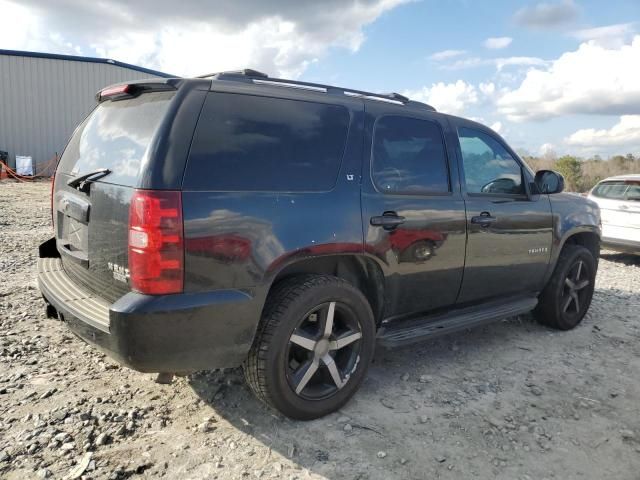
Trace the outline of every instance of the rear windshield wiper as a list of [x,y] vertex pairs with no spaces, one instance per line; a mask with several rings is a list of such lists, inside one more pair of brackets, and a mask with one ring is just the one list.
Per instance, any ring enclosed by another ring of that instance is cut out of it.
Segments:
[[100,168],[79,176],[67,182],[68,186],[72,187],[84,192],[90,180],[94,181],[105,176],[110,174],[112,172],[107,168]]

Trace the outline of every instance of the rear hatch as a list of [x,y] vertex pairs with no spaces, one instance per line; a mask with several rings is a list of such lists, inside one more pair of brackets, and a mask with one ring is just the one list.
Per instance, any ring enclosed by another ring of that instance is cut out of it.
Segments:
[[72,279],[110,301],[114,301],[130,290],[128,266],[128,231],[130,202],[146,171],[151,168],[155,139],[177,91],[165,83],[157,86],[135,87],[127,93],[120,89],[111,90],[111,98],[104,98],[82,124],[78,126],[64,152],[55,176],[52,205],[57,249],[61,256],[64,270]]

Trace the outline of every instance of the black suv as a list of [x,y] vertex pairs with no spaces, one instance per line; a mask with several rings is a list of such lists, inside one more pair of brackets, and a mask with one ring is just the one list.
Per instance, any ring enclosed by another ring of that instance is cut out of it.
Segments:
[[579,324],[591,302],[599,254],[600,222],[598,206],[582,197],[562,193],[562,177],[549,170],[534,174],[495,132],[477,123],[437,112],[431,107],[396,94],[384,95],[269,77],[247,69],[191,79],[149,80],[110,87],[98,93],[98,106],[75,131],[58,166],[53,189],[52,208],[55,237],[41,245],[38,280],[50,315],[63,319],[78,336],[103,349],[125,366],[144,372],[177,373],[243,365],[248,384],[259,398],[292,418],[314,419],[342,407],[357,390],[373,357],[374,345],[398,346],[533,310],[542,323],[565,330]]

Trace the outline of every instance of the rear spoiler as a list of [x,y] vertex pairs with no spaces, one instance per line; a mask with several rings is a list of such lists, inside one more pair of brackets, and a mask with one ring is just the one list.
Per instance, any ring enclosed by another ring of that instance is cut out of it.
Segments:
[[141,94],[149,92],[166,91],[177,90],[183,79],[176,78],[168,79],[148,80],[111,85],[97,92],[95,98],[98,103],[108,100],[112,101],[136,97]]

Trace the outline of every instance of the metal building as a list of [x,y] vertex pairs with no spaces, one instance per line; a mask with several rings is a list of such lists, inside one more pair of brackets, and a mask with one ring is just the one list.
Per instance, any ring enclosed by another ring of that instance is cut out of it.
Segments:
[[9,166],[14,167],[16,155],[32,156],[36,173],[48,174],[44,170],[56,154],[60,155],[74,129],[95,106],[95,93],[110,84],[139,79],[155,77],[172,77],[164,73],[108,59],[18,51],[0,49],[0,151],[8,152]]

